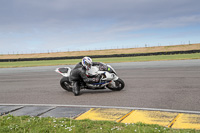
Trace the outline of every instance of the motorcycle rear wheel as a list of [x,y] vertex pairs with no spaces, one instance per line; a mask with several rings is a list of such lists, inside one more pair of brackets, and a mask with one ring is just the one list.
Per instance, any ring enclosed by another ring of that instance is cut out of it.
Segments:
[[116,86],[117,87],[113,87],[109,85],[106,86],[107,88],[113,91],[119,91],[123,89],[125,85],[124,81],[122,79],[118,78],[118,80],[114,81]]
[[63,89],[67,91],[72,92],[72,89],[69,84],[70,84],[69,79],[69,77],[64,77],[60,80],[60,84]]

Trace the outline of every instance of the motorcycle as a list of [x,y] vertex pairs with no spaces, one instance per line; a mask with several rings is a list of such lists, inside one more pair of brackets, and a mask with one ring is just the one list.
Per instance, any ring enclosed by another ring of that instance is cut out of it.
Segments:
[[[118,91],[122,90],[125,86],[125,85],[124,81],[120,78],[118,77],[116,72],[110,65],[106,64],[102,64],[98,66],[91,66],[91,69],[88,71],[86,71],[86,75],[89,77],[94,77],[98,75],[102,75],[100,77],[100,81],[97,83],[87,83],[81,82],[80,84],[80,88],[83,89],[90,89],[94,90],[101,89],[105,89],[107,88],[113,91]],[[72,91],[72,81],[69,80],[70,73],[72,69],[69,67],[66,67],[62,68],[57,68],[55,71],[63,76],[60,81],[60,84],[63,89],[68,91]]]

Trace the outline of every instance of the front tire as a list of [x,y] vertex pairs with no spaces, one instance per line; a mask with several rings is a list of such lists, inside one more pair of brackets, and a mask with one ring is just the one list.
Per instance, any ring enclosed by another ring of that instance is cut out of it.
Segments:
[[70,92],[72,92],[72,88],[70,86],[69,77],[64,77],[60,80],[60,84],[63,89],[66,90]]
[[125,84],[123,80],[119,78],[115,81],[113,82],[115,82],[115,86],[109,85],[106,86],[107,88],[113,91],[118,91],[122,90],[125,86]]

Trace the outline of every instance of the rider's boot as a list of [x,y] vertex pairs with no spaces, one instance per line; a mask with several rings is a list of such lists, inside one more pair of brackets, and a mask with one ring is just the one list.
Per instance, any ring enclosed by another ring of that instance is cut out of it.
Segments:
[[74,82],[73,85],[73,92],[75,96],[78,96],[80,93],[80,87],[78,82]]

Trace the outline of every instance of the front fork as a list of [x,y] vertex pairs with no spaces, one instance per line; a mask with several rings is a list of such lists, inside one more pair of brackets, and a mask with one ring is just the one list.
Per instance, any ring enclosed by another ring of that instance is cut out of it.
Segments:
[[115,81],[117,81],[119,77],[115,75],[113,79],[113,81],[112,79],[110,83],[109,84],[110,86],[115,87],[117,86]]

